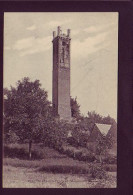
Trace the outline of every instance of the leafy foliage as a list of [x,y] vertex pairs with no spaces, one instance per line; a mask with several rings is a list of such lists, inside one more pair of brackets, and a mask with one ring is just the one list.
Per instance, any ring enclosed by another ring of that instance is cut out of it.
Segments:
[[[8,88],[4,89],[4,139],[8,142],[29,142],[29,152],[31,149],[32,141],[39,142],[43,141],[47,145],[53,147],[61,151],[63,145],[67,140],[67,136],[69,131],[73,132],[72,133],[72,137],[71,141],[79,146],[79,145],[85,147],[89,139],[90,134],[93,128],[95,123],[101,123],[112,124],[113,128],[116,129],[116,121],[109,116],[105,117],[101,116],[95,112],[88,112],[88,117],[81,116],[80,111],[80,106],[77,101],[77,98],[71,98],[71,107],[72,117],[77,121],[72,124],[66,123],[68,122],[58,120],[53,117],[52,112],[52,108],[50,103],[48,100],[48,96],[47,92],[43,89],[41,89],[41,85],[38,79],[33,82],[31,82],[29,78],[26,77],[21,80],[23,81],[18,81],[16,88],[12,87],[8,91]],[[98,140],[97,152],[100,155],[108,149],[104,146],[108,143],[104,139],[102,140]],[[109,133],[108,139],[115,134],[116,131],[114,129],[113,134]]]
[[90,112],[88,110],[88,117],[92,123],[103,123],[103,117],[98,114],[94,111]]
[[76,144],[82,146],[86,147],[87,142],[88,142],[91,131],[91,129],[92,129],[94,125],[90,120],[88,117],[81,117],[80,120],[79,119],[76,125],[75,123],[74,129],[72,133],[72,135],[75,140],[74,144],[75,143],[78,143]]
[[111,124],[111,125],[115,123],[116,124],[115,120],[108,115],[109,116],[104,117],[98,114],[94,111],[90,112],[88,110],[88,118],[89,118],[91,122],[95,123],[110,124]]
[[20,140],[19,136],[17,136],[15,132],[12,132],[11,130],[9,131],[8,132],[6,135],[4,133],[4,142],[7,143],[18,143]]
[[75,147],[69,146],[71,145],[65,145],[67,146],[62,146],[62,149],[59,151],[64,154],[65,154],[70,157],[77,160],[81,161],[90,162],[94,162],[96,159],[93,153],[88,151],[87,149],[81,147],[78,149]]
[[107,153],[108,149],[110,149],[112,147],[113,143],[113,139],[110,137],[101,136],[95,141],[97,141],[96,154],[99,155],[100,159],[100,162],[103,163],[103,161],[102,156],[103,156],[107,157],[108,151]]
[[71,114],[73,118],[78,119],[80,118],[80,106],[77,101],[77,98],[75,98],[75,99],[71,97],[70,101],[71,109]]
[[45,126],[43,136],[43,140],[46,146],[47,145],[53,147],[57,149],[60,149],[61,145],[67,141],[68,130],[69,131],[73,129],[73,125],[68,123],[64,121],[57,121],[53,118],[52,117],[50,121],[49,119],[49,123],[45,123]]
[[21,80],[23,81],[19,81],[17,82],[17,86],[16,88],[12,87],[11,88],[10,90],[4,90],[4,132],[5,136],[9,134],[9,132],[14,132],[20,139],[22,141],[26,139],[32,142],[32,140],[37,141],[41,139],[42,137],[42,129],[44,128],[44,124],[48,118],[51,112],[51,108],[50,103],[47,99],[48,96],[46,91],[40,88],[42,86],[41,85],[38,79],[33,82],[31,82],[29,78],[25,78]]
[[85,147],[89,138],[89,133],[88,135],[86,130],[86,132],[81,130],[82,129],[75,128],[72,133],[72,135],[75,141],[74,143],[78,146],[82,146]]
[[99,164],[92,164],[91,169],[90,167],[90,171],[92,178],[97,179],[106,179],[107,178],[107,174],[102,164],[97,165]]

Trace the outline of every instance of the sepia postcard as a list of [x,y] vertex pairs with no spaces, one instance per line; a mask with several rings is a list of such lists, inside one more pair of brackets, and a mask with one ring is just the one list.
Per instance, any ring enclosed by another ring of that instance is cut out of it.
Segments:
[[118,70],[118,24],[119,16],[118,12],[20,12],[5,12],[4,17],[4,62],[3,69],[4,85],[3,94],[4,92],[3,145],[4,150],[3,159],[3,188],[117,188],[117,104]]

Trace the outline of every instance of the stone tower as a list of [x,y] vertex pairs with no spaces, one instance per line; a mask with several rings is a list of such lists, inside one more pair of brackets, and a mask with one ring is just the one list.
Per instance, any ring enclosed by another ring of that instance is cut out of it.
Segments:
[[69,121],[71,120],[71,116],[70,97],[70,39],[70,29],[67,30],[67,36],[66,34],[62,34],[61,28],[59,26],[57,29],[57,36],[55,30],[53,33],[53,77],[53,89],[52,95],[53,95],[52,99],[53,103],[53,107],[54,115],[60,117],[58,118],[63,119]]

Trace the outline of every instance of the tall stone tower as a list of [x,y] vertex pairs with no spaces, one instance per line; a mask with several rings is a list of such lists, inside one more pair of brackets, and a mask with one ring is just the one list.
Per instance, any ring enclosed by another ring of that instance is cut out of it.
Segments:
[[67,30],[67,36],[66,34],[62,34],[61,28],[59,26],[57,29],[57,36],[55,30],[53,33],[53,77],[53,93],[52,91],[53,97],[52,98],[53,103],[53,107],[54,115],[60,117],[58,118],[63,119],[69,121],[71,120],[71,116],[70,97],[70,39],[70,29]]

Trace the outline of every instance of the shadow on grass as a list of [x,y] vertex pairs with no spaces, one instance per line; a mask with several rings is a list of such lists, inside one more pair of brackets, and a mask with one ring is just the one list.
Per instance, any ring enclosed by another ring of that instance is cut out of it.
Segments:
[[89,173],[89,169],[84,168],[80,167],[72,166],[56,165],[51,165],[53,166],[44,166],[38,169],[37,170],[37,171],[44,172],[52,173],[57,174],[55,173],[68,174],[87,174]]
[[109,164],[105,164],[107,165],[104,165],[104,170],[110,172],[117,172],[117,164],[111,164],[113,165]]
[[[21,148],[15,148],[17,147],[12,148],[8,146],[4,146],[4,157],[15,158],[17,158],[25,160],[29,159],[28,153],[29,152],[25,150],[27,149]],[[45,157],[40,154],[36,152],[38,151],[32,151],[32,160],[38,159],[42,159]]]
[[68,156],[61,154],[63,155],[58,156],[60,155],[54,155],[50,157],[46,158],[49,159],[47,158],[52,159],[50,158],[55,159],[63,159],[67,157]]

